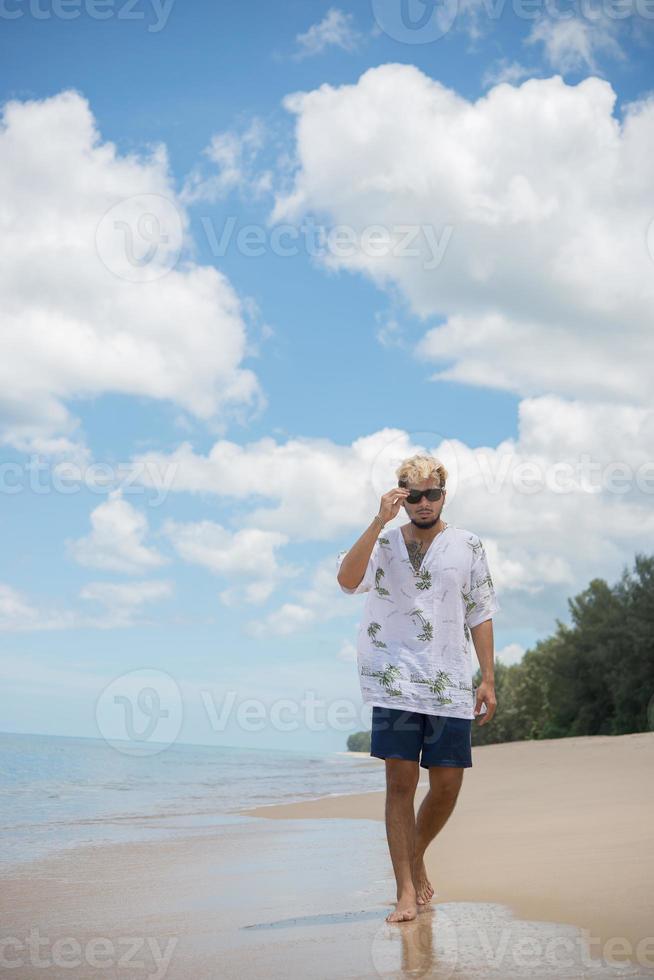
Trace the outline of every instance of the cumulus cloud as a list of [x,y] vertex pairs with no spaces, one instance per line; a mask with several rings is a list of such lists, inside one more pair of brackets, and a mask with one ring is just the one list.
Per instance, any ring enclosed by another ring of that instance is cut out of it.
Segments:
[[[229,501],[235,519],[256,531],[283,534],[291,540],[331,542],[327,558],[302,576],[285,605],[251,628],[256,635],[292,632],[323,620],[350,613],[354,606],[337,588],[334,563],[337,550],[352,544],[378,511],[381,494],[396,484],[395,470],[402,458],[424,450],[442,459],[449,472],[445,516],[450,523],[481,534],[503,602],[503,614],[512,626],[550,627],[553,607],[565,611],[565,598],[599,575],[611,580],[654,533],[654,464],[649,455],[654,436],[654,411],[642,407],[580,402],[553,395],[523,400],[519,405],[518,436],[491,446],[471,446],[435,433],[430,441],[399,429],[383,429],[343,446],[324,439],[290,439],[282,443],[269,438],[242,445],[221,439],[204,456],[185,443],[172,454],[148,454],[133,461],[135,473],[146,479],[170,469],[176,477],[168,492],[211,494],[219,501]],[[196,527],[185,546],[196,562],[203,547],[206,567],[216,562],[212,547],[196,542],[203,534]],[[238,560],[238,550],[226,544],[223,562]],[[393,524],[405,522],[403,511]],[[218,529],[219,541],[228,533]],[[317,574],[319,583],[307,587]]]
[[169,537],[174,548],[184,561],[204,567],[216,574],[240,580],[238,586],[230,588],[221,593],[221,601],[226,605],[234,605],[238,602],[261,603],[269,597],[276,585],[286,576],[296,574],[292,567],[281,567],[277,561],[276,550],[288,543],[287,535],[274,531],[266,531],[253,527],[232,532],[216,522],[208,520],[184,523],[168,520],[163,524],[162,533]]
[[259,639],[265,639],[271,636],[283,636],[305,631],[310,631],[320,623],[351,613],[352,607],[347,605],[347,599],[336,583],[334,557],[328,556],[319,561],[310,573],[306,573],[302,576],[301,585],[291,591],[291,601],[287,601],[261,618],[248,621],[244,627],[246,633]]
[[149,531],[147,518],[128,502],[123,499],[120,490],[110,492],[108,500],[94,509],[90,516],[92,530],[90,534],[80,539],[67,541],[66,546],[71,557],[81,565],[128,574],[138,574],[165,564],[168,560],[153,548],[146,546],[144,539]]
[[0,179],[3,189],[3,207],[0,217],[0,311],[4,325],[0,337],[0,440],[26,451],[75,453],[84,439],[68,402],[112,392],[167,400],[219,429],[229,415],[258,410],[264,400],[254,373],[241,365],[248,346],[243,304],[224,274],[186,259],[193,246],[188,234],[188,219],[173,187],[165,146],[156,144],[146,156],[121,155],[113,143],[102,140],[86,98],[72,89],[43,100],[6,102],[0,125]]
[[[528,80],[518,86],[499,84],[473,103],[410,65],[388,64],[366,71],[356,83],[291,94],[284,103],[296,117],[297,170],[290,191],[277,195],[272,220],[299,220],[308,210],[325,216],[329,225],[345,225],[354,230],[355,248],[324,251],[324,266],[361,273],[383,289],[403,297],[411,313],[434,322],[416,350],[416,357],[439,368],[431,377],[509,391],[525,398],[550,393],[596,401],[650,404],[649,363],[654,355],[651,310],[654,305],[654,266],[646,238],[654,209],[649,162],[654,150],[654,96],[626,106],[622,121],[613,114],[617,94],[608,82],[592,76],[571,87],[559,76]],[[382,227],[382,241],[370,241],[370,229]],[[638,357],[625,357],[625,350],[638,350]]]
[[243,503],[243,513],[234,512],[236,519],[249,528],[285,534],[297,541],[330,540],[339,529],[356,526],[372,508],[378,506],[376,492],[370,485],[371,468],[384,448],[398,433],[386,431],[356,440],[352,447],[343,447],[327,439],[297,438],[280,443],[269,436],[243,445],[227,440],[218,440],[206,455],[195,451],[189,442],[184,442],[171,453],[150,452],[134,457],[131,466],[134,479],[151,487],[163,487],[159,474],[168,474],[167,489],[169,493],[184,492],[211,494],[223,499]]

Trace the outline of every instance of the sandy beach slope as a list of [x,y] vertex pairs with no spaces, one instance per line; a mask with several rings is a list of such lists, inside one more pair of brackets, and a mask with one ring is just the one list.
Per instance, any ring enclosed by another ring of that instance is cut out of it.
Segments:
[[[575,924],[601,939],[602,945],[622,937],[635,951],[639,944],[654,965],[654,732],[617,736],[599,736],[507,743],[473,748],[473,767],[466,771],[455,811],[427,852],[426,862],[438,902],[486,902],[507,904],[521,918]],[[360,818],[384,821],[384,792],[335,797],[243,812],[269,818]],[[427,770],[423,770],[416,798],[416,811],[427,788]]]

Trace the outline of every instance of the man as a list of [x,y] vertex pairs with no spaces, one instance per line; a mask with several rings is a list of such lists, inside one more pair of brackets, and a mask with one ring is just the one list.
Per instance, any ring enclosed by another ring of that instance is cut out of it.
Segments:
[[[471,720],[484,711],[480,724],[488,723],[496,710],[492,617],[499,607],[482,542],[476,534],[442,521],[448,471],[437,458],[417,455],[403,461],[397,471],[398,485],[382,496],[379,513],[349,551],[338,553],[337,578],[341,589],[348,594],[368,593],[357,641],[357,663],[363,701],[372,705],[371,755],[386,760],[386,833],[397,886],[397,908],[386,917],[389,922],[415,919],[418,905],[427,904],[435,893],[424,866],[424,851],[449,818],[461,787],[464,768],[471,767]],[[430,787],[415,817],[414,799],[421,766],[428,769]],[[472,685],[471,641],[479,660],[483,680],[475,691]],[[410,522],[379,534],[403,506]]]

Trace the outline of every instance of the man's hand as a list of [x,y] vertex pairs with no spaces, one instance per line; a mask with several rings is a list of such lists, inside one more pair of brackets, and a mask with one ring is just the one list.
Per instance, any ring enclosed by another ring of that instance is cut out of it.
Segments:
[[482,681],[477,690],[477,694],[476,703],[474,711],[475,716],[480,715],[482,704],[486,705],[487,711],[479,718],[475,718],[480,726],[491,720],[495,712],[497,704],[495,694],[495,688],[492,682]]

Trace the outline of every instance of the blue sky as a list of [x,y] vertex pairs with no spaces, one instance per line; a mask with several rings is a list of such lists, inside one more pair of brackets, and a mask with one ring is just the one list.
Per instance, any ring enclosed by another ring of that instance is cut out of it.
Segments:
[[[441,456],[458,479],[443,516],[482,535],[503,608],[494,621],[497,658],[511,664],[567,616],[567,600],[597,575],[614,580],[653,530],[648,463],[654,425],[646,366],[650,361],[654,198],[648,166],[654,146],[653,15],[642,0],[617,19],[610,4],[534,4],[528,18],[519,3],[408,4],[415,26],[400,21],[401,0],[356,4],[234,2],[106,3],[102,20],[91,3],[12,2],[3,6],[1,177],[3,246],[0,429],[3,471],[0,636],[2,730],[77,735],[117,735],[104,708],[109,684],[145,669],[173,679],[182,695],[178,737],[188,742],[343,749],[348,732],[365,727],[353,654],[362,598],[342,595],[333,575],[336,554],[353,543],[375,513],[399,458],[424,449]],[[303,708],[295,730],[269,722],[257,732],[232,715],[221,729],[212,726],[206,702],[297,703],[308,688],[327,706],[342,698],[361,713],[350,725],[309,724]],[[594,491],[579,477],[564,494],[547,483],[557,465],[574,465],[587,454],[605,481]],[[324,230],[355,229],[357,248],[310,255],[308,219]],[[412,228],[414,253],[362,246],[364,230]],[[154,260],[125,264],[125,227],[141,260],[150,244],[138,214],[156,214]],[[530,465],[545,483],[535,493],[515,483]],[[248,227],[258,236],[261,255],[236,242]],[[57,475],[66,464],[84,476],[63,489]],[[616,467],[628,473],[623,490],[606,484]],[[284,226],[295,231],[283,254],[274,237]],[[98,463],[111,474],[107,485],[95,483]],[[224,248],[216,245],[231,223],[232,237]],[[493,490],[488,473],[503,474]]]

